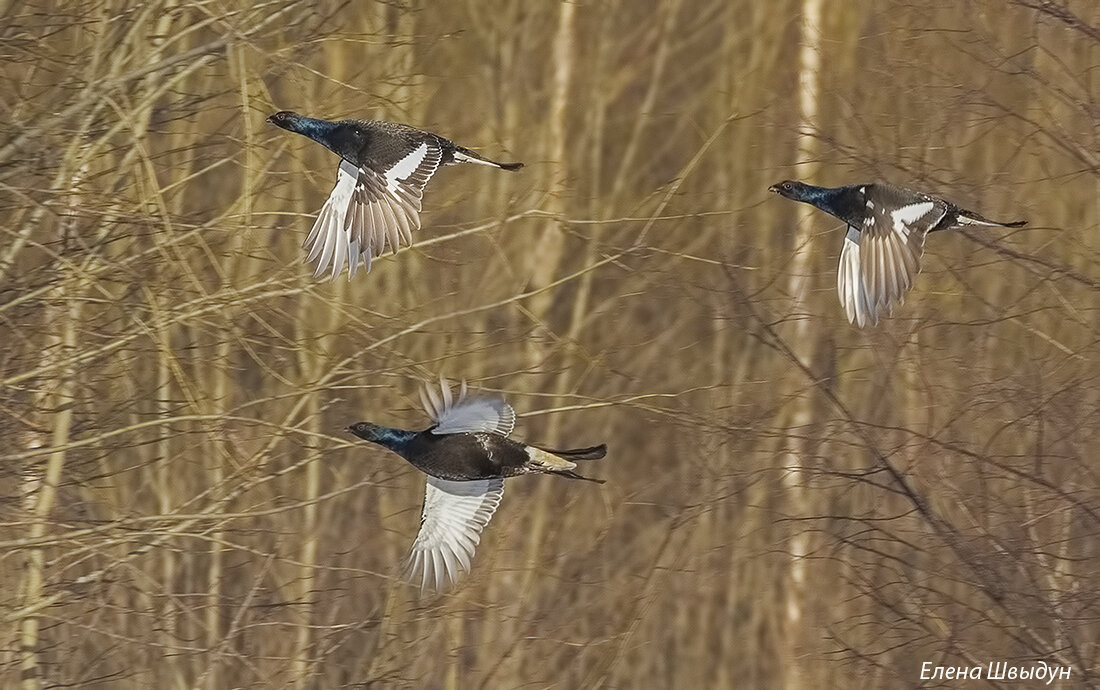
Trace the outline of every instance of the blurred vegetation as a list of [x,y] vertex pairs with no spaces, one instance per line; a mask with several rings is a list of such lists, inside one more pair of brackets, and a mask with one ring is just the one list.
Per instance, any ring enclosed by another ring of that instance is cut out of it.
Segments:
[[[0,1],[0,211],[0,429],[6,442],[0,467],[0,685],[179,687],[398,685],[437,687],[798,687],[917,685],[922,661],[956,665],[1035,659],[1072,666],[1075,683],[1096,685],[1100,556],[1100,303],[1100,5],[1090,0],[998,0],[850,3],[729,0],[181,3],[176,0],[63,2]],[[424,478],[399,458],[353,443],[343,426],[363,419],[413,427],[425,423],[415,398],[418,381],[441,373],[507,394],[520,414],[518,436],[550,444],[610,443],[611,455],[590,469],[606,486],[534,476],[512,481],[463,587],[427,600],[395,576],[418,525]],[[444,169],[431,182],[416,243],[351,281],[313,282],[300,245],[335,176],[337,160],[321,147],[264,124],[265,115],[284,108],[318,116],[393,119],[431,129],[494,157],[528,163],[517,175],[471,166]],[[842,230],[833,219],[767,195],[768,184],[798,174],[827,185],[882,179],[937,192],[996,218],[1028,217],[1029,228],[933,235],[912,297],[880,329],[862,332],[846,324],[834,288]]]

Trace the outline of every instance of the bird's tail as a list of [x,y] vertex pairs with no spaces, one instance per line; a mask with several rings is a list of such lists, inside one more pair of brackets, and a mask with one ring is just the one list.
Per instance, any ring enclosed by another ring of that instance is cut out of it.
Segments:
[[541,447],[539,449],[552,454],[572,461],[579,460],[595,460],[604,458],[608,449],[605,443],[599,445],[585,448],[565,450],[558,450]]
[[989,219],[975,212],[963,209],[959,209],[957,217],[959,225],[990,226],[997,226],[1013,228],[1017,228],[1025,226],[1028,221],[1024,220],[1009,222],[1002,222]]
[[605,480],[598,479],[581,475],[571,470],[566,470],[551,473],[559,476],[588,481],[600,484],[606,483]]
[[582,476],[573,471],[576,467],[574,460],[592,460],[604,457],[606,453],[606,445],[601,445],[582,449],[564,450],[552,450],[530,445],[526,447],[529,458],[528,466],[535,470],[569,478],[604,483],[602,480]]
[[466,162],[485,165],[511,171],[519,170],[525,165],[520,162],[501,163],[487,158],[471,150],[461,146],[456,145],[455,150],[454,157],[457,162]]

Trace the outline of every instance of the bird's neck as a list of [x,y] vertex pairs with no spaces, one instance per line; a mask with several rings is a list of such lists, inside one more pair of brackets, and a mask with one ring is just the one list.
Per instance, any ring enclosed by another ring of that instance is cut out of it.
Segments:
[[859,224],[860,217],[862,212],[862,203],[856,187],[849,186],[834,188],[808,186],[803,192],[800,200],[810,204],[850,224]]
[[375,438],[370,439],[375,443],[400,454],[420,432],[391,428],[381,428],[376,431]]
[[289,128],[292,131],[303,135],[327,146],[326,139],[334,131],[338,123],[309,117],[301,116],[292,121]]

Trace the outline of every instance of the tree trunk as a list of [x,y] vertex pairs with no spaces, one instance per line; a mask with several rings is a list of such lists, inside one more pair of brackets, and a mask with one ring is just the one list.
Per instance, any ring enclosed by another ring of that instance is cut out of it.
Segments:
[[[799,179],[810,179],[816,170],[816,125],[820,86],[822,0],[803,0],[801,20],[801,45],[799,55],[799,129],[797,147]],[[794,331],[789,340],[796,356],[806,365],[812,366],[817,353],[817,340],[810,326],[807,299],[812,268],[812,207],[799,203],[794,257],[791,262],[788,289],[792,300],[791,313],[794,317]],[[789,540],[789,567],[787,580],[785,614],[787,648],[784,686],[788,688],[803,687],[804,679],[800,662],[806,589],[806,560],[810,538],[796,527]],[[816,420],[813,396],[807,396],[795,401],[784,446],[783,475],[788,515],[798,515],[806,510],[806,493],[802,468],[810,450],[806,441],[806,432]]]

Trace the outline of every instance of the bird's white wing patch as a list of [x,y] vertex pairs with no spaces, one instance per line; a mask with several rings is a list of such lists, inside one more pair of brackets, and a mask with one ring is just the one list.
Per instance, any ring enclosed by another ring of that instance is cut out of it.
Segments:
[[400,184],[416,172],[425,161],[429,153],[428,143],[424,142],[388,169],[384,173],[387,183],[387,188],[393,193],[397,193]]
[[841,252],[837,285],[840,299],[850,323],[854,323],[861,328],[867,325],[875,325],[878,321],[878,311],[872,302],[863,277],[860,261],[859,231],[853,227],[849,227]]
[[[892,221],[892,226],[894,231],[908,238],[910,231],[911,226],[934,210],[935,204],[929,201],[906,205],[894,210],[890,214]],[[942,219],[942,212],[940,216]]]
[[455,482],[428,476],[420,529],[405,564],[405,577],[419,583],[422,591],[439,591],[457,583],[460,576],[470,571],[472,559],[482,531],[498,508],[503,494],[503,479],[492,479]]
[[422,403],[425,410],[436,424],[431,430],[434,435],[484,432],[508,436],[514,427],[516,417],[513,408],[499,396],[483,396],[468,398],[465,380],[461,381],[458,397],[453,397],[448,380],[441,379],[438,391],[433,384],[426,384],[420,391]]
[[354,275],[361,263],[369,272],[372,259],[382,254],[388,244],[394,253],[402,244],[411,245],[413,232],[420,228],[419,214],[424,186],[441,163],[442,151],[437,145],[425,142],[382,173],[341,160],[337,182],[325,203],[305,243],[310,263],[316,261],[315,278],[330,271],[334,280],[347,265],[349,278]]

